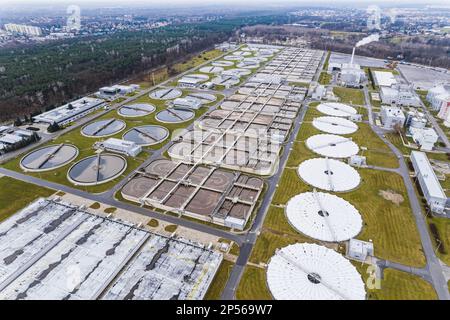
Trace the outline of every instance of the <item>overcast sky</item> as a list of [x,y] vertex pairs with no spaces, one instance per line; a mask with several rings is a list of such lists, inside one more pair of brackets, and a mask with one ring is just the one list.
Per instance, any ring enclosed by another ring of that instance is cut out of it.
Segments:
[[373,4],[382,2],[392,4],[390,5],[403,4],[411,4],[415,3],[428,4],[439,4],[443,5],[447,2],[447,6],[449,4],[447,0],[389,0],[391,1],[383,0],[379,1],[375,0],[359,0],[355,1],[345,0],[316,0],[312,1],[308,0],[237,0],[163,0],[136,0],[132,1],[116,0],[34,0],[2,0],[1,3],[8,5],[17,5],[28,4],[38,5],[45,4],[49,5],[64,4],[76,4],[86,6],[96,5],[109,6],[121,6],[140,5],[144,4],[149,5],[156,5],[160,6],[169,5],[215,4],[251,5],[263,4],[270,4],[274,5],[279,4],[288,4],[295,5],[306,4],[313,6],[318,3],[323,4],[334,4],[343,3],[348,4],[352,3],[365,4]]

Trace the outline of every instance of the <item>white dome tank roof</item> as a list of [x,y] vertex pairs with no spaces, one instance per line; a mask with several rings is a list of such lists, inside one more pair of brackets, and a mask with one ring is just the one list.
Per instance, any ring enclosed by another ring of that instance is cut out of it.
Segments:
[[314,119],[312,123],[315,128],[324,132],[332,134],[352,134],[358,130],[358,126],[351,121],[343,118],[327,116],[319,117]]
[[317,110],[324,114],[331,116],[342,117],[346,117],[350,116],[355,115],[357,114],[357,110],[354,108],[348,105],[340,103],[329,102],[327,103],[322,103],[317,106]]
[[348,138],[336,135],[328,134],[318,134],[320,135],[315,135],[307,139],[306,146],[312,151],[320,155],[325,157],[338,158],[347,158],[357,154],[359,151],[358,145]]
[[269,289],[274,298],[278,300],[364,300],[366,295],[364,282],[355,267],[345,258],[340,254],[328,248],[314,244],[303,243],[291,245],[279,250],[271,259],[267,269],[267,281]]
[[317,188],[324,190],[338,192],[345,192],[357,188],[361,181],[359,173],[352,167],[340,161],[332,159],[322,158],[314,158],[316,159],[305,160],[298,168],[298,173],[301,179],[307,183]]
[[288,203],[286,207],[286,215],[291,225],[298,231],[310,237],[321,241],[334,242],[346,241],[358,235],[362,228],[362,219],[357,209],[347,201],[335,195],[315,191],[300,194],[292,198]]

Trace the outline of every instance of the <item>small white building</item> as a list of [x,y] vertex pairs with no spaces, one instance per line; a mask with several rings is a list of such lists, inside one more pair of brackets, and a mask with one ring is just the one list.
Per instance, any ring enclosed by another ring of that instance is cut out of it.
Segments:
[[414,91],[410,86],[401,84],[401,85],[396,84],[389,87],[382,86],[380,89],[380,95],[381,99],[384,104],[392,105],[407,106],[420,107],[421,103],[419,98]]
[[322,100],[325,95],[326,95],[326,91],[327,91],[325,86],[318,84],[312,94],[312,99],[317,100]]
[[382,106],[381,109],[380,115],[383,126],[384,129],[391,130],[397,125],[403,127],[406,119],[404,113],[400,108],[396,107],[386,106]]
[[122,85],[118,85],[103,87],[98,90],[100,91],[96,93],[96,96],[100,98],[110,100],[114,100],[118,98],[119,97],[134,93],[136,91],[140,88],[139,85],[135,85],[133,84],[128,86]]
[[173,107],[178,108],[192,109],[195,110],[199,109],[202,105],[201,101],[199,99],[192,97],[187,97],[183,98],[178,98],[173,101]]
[[374,254],[374,247],[372,242],[360,241],[362,240],[354,239],[350,239],[347,248],[347,257],[351,259],[363,262],[365,262],[369,256],[373,256]]
[[119,153],[123,154],[127,156],[135,157],[142,152],[142,147],[131,141],[123,140],[114,138],[110,138],[101,142],[97,142],[94,146],[95,148],[100,149],[107,151]]
[[349,158],[348,159],[348,164],[354,167],[363,167],[367,166],[367,160],[365,156],[358,155],[354,155]]
[[426,98],[428,102],[430,102],[432,110],[436,111],[440,111],[444,106],[448,106],[450,103],[450,84],[442,84],[432,88],[429,90]]
[[443,190],[441,185],[425,153],[417,151],[412,151],[411,156],[411,160],[415,171],[416,177],[419,183],[428,205],[432,212],[440,214],[444,213],[447,200],[447,197]]
[[411,127],[410,126],[409,131],[415,143],[419,145],[421,150],[428,151],[429,151],[433,150],[434,146],[438,140],[438,136],[436,132],[433,128],[417,128]]

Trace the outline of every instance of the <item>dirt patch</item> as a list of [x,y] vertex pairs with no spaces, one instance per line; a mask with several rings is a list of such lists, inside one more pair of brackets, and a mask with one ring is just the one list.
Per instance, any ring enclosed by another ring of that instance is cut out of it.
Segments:
[[404,197],[400,194],[399,194],[392,190],[379,190],[379,195],[385,199],[386,200],[390,201],[398,206],[402,203],[404,202]]

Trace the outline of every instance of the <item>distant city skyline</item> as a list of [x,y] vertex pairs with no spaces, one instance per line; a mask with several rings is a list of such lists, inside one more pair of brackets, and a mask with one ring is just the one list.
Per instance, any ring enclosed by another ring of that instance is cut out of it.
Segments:
[[[49,5],[53,6],[73,4],[83,6],[125,6],[129,7],[140,6],[156,6],[160,7],[177,5],[175,6],[192,5],[223,5],[230,4],[243,6],[262,5],[280,6],[285,5],[306,5],[313,6],[318,4],[323,5],[333,5],[337,4],[348,5],[355,5],[355,1],[343,0],[316,0],[313,4],[309,1],[305,0],[248,0],[244,2],[240,0],[167,0],[162,3],[158,0],[139,0],[124,4],[123,0],[77,0],[73,1],[65,0],[3,0],[3,5],[13,6],[16,5],[34,5],[32,6]],[[356,2],[357,6],[375,4],[392,5],[390,6],[400,5],[416,4],[428,5],[426,4],[440,5],[444,6],[441,0],[399,0],[395,1],[377,0],[360,0]]]

